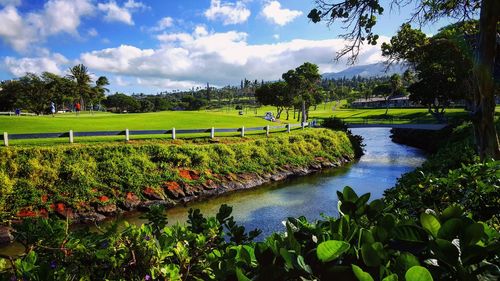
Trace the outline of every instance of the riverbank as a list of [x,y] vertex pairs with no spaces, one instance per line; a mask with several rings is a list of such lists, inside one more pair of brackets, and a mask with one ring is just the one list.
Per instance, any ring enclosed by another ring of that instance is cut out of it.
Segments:
[[0,209],[3,221],[35,217],[45,217],[54,215],[80,222],[98,221],[121,212],[136,210],[147,210],[152,205],[162,205],[170,207],[236,190],[252,188],[268,182],[282,180],[292,176],[305,175],[327,167],[339,166],[354,159],[354,148],[345,133],[323,129],[309,129],[286,134],[257,138],[246,138],[228,143],[208,142],[195,143],[179,141],[173,144],[145,143],[42,147],[22,148],[8,148],[0,150]]

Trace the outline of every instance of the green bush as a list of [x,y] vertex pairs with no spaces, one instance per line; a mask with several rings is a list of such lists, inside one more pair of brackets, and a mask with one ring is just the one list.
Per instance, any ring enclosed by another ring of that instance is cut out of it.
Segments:
[[161,208],[154,208],[145,217],[150,221],[142,226],[126,225],[122,227],[115,225],[96,231],[82,230],[68,233],[66,224],[60,220],[52,221],[42,219],[28,220],[17,226],[15,234],[26,247],[26,251],[21,257],[10,260],[0,258],[0,279],[5,280],[147,280],[377,280],[420,280],[424,281],[441,280],[497,280],[500,276],[499,266],[500,234],[484,223],[473,220],[457,206],[449,206],[442,212],[427,210],[416,219],[401,220],[387,211],[382,199],[369,202],[370,194],[359,196],[349,187],[345,187],[343,192],[339,192],[338,218],[326,217],[319,221],[309,222],[303,217],[287,219],[285,233],[273,233],[262,242],[252,242],[261,231],[255,230],[249,232],[234,222],[230,207],[223,205],[215,217],[206,218],[197,210],[189,210],[187,225],[165,226],[167,221]]

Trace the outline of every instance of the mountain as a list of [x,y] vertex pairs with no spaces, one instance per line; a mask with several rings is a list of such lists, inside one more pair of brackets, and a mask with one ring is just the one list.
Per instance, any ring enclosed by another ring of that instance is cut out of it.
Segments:
[[367,77],[372,77],[389,76],[395,73],[401,74],[407,69],[403,65],[399,64],[392,65],[386,73],[386,66],[381,62],[377,63],[365,65],[353,66],[339,72],[325,73],[322,75],[323,79],[339,79],[344,77],[347,78],[351,78],[356,76]]

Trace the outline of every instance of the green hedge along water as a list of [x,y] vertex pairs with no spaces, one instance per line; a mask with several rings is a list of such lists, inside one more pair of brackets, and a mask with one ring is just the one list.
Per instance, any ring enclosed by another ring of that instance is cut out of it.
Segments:
[[[205,201],[191,203],[185,207],[177,207],[167,211],[169,223],[183,222],[187,221],[187,213],[189,208],[199,208],[205,216],[211,216],[216,214],[221,204],[227,204],[233,207],[233,214],[236,220],[249,229],[259,228],[264,232],[258,237],[262,239],[273,232],[285,230],[282,223],[287,217],[297,217],[303,215],[310,219],[319,218],[321,213],[332,215],[337,215],[337,199],[336,190],[342,190],[345,185],[352,186],[359,195],[368,192],[372,193],[371,200],[379,198],[383,195],[384,190],[394,186],[398,177],[420,166],[425,159],[424,153],[418,149],[394,143],[390,140],[390,128],[359,128],[351,130],[355,134],[363,136],[365,145],[365,154],[359,161],[340,168],[329,169],[319,173],[267,185],[251,190],[235,192]],[[135,214],[125,218],[129,222],[139,224],[145,222],[139,218],[141,214]]]

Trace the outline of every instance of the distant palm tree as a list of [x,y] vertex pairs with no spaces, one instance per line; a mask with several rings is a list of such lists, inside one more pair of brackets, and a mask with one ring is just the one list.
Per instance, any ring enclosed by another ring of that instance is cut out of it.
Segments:
[[110,84],[108,78],[104,76],[100,76],[95,82],[96,86],[92,89],[94,90],[91,98],[92,106],[93,108],[93,102],[98,103],[105,98],[105,93],[110,91],[109,90],[109,89],[104,86],[106,86]]
[[84,105],[85,99],[89,98],[90,93],[91,95],[91,90],[90,85],[92,82],[90,75],[88,71],[88,68],[82,64],[79,64],[69,69],[70,74],[67,76],[71,79],[75,80],[78,93],[78,97],[82,100],[82,105]]

